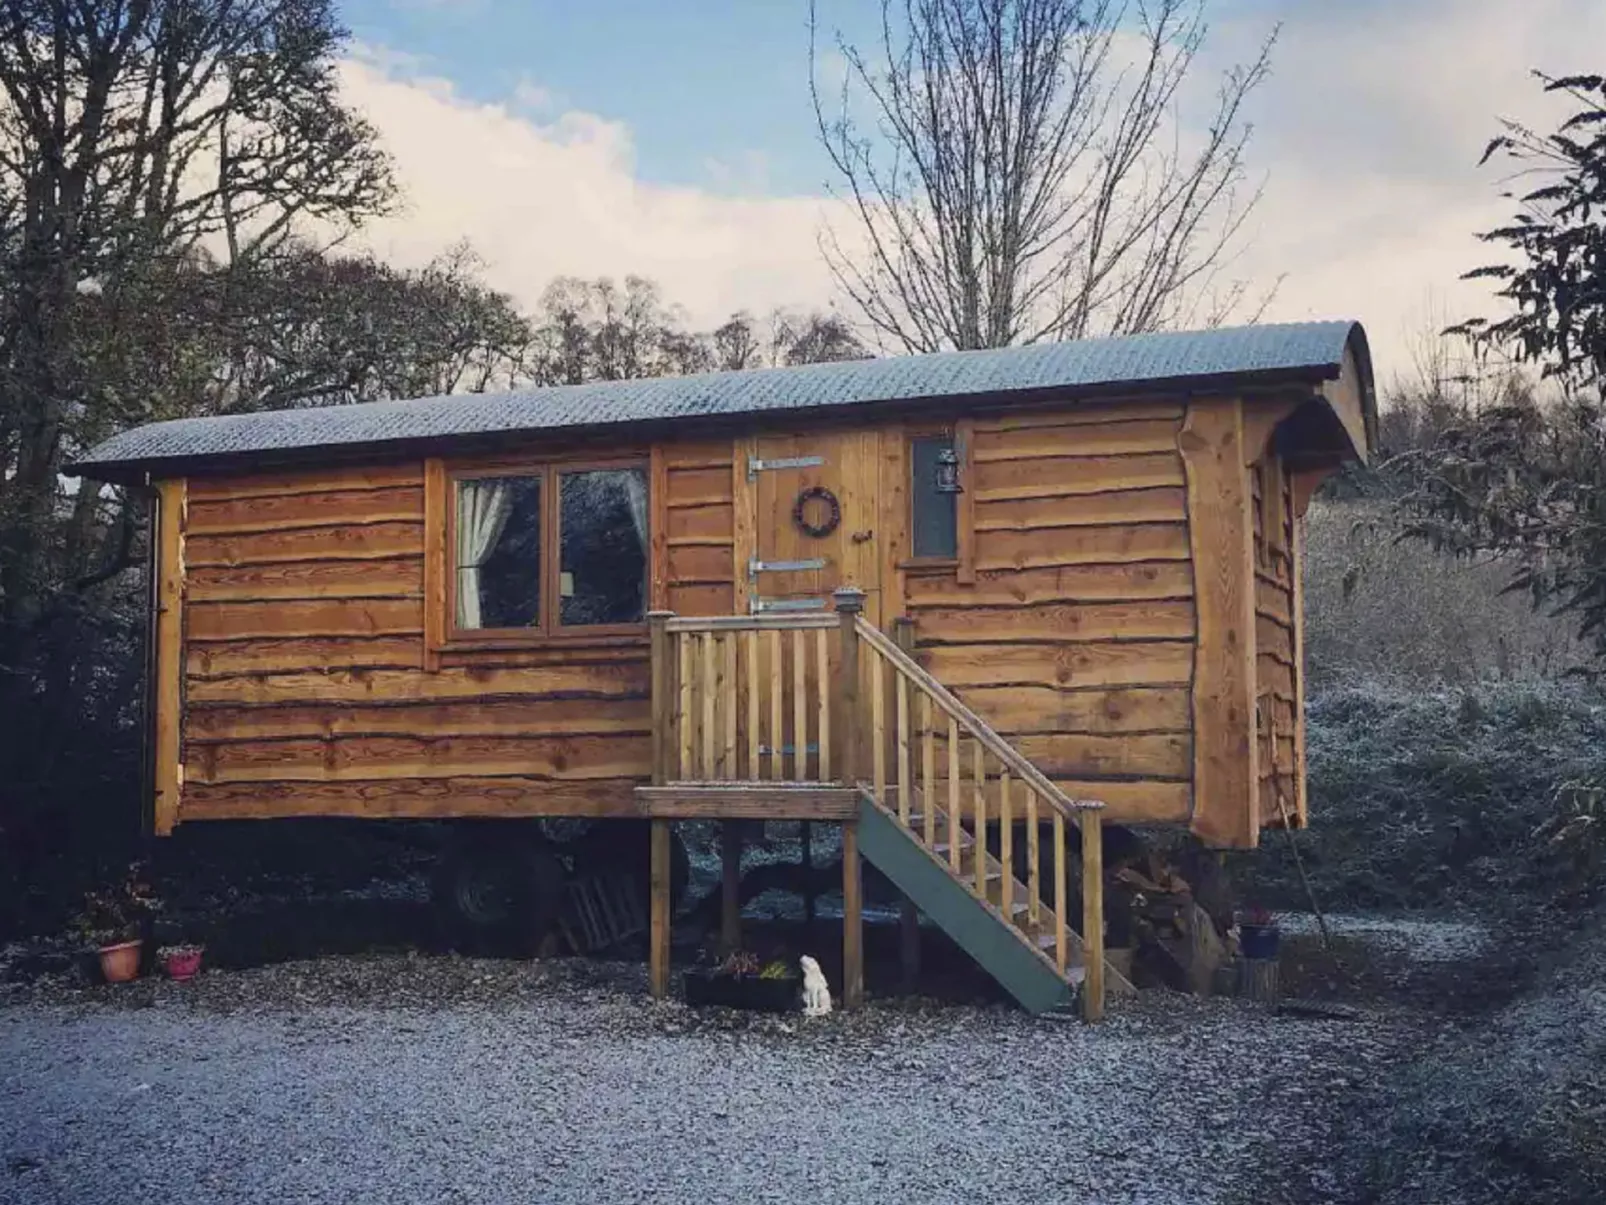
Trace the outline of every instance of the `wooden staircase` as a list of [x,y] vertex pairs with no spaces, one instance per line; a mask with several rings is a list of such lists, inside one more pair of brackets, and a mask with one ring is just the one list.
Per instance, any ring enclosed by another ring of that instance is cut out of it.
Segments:
[[[668,819],[702,817],[840,820],[844,824],[844,1002],[853,1005],[862,995],[859,864],[861,854],[1028,1010],[1036,1013],[1064,1007],[1078,996],[1087,1020],[1102,1017],[1106,992],[1127,993],[1133,988],[1103,957],[1102,803],[1072,799],[915,661],[910,652],[864,619],[859,591],[839,590],[835,612],[691,619],[653,614],[654,785],[638,789],[638,805],[655,823],[651,948],[653,991],[668,991],[667,887]],[[1080,828],[1081,932],[1070,923],[1067,826]],[[1017,858],[1017,826],[1025,845]]]

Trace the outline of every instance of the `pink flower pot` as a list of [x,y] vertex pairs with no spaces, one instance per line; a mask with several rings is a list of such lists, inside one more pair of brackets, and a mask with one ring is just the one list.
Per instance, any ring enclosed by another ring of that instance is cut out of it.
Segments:
[[165,961],[165,968],[170,978],[176,981],[186,981],[194,977],[200,966],[202,951],[198,949],[193,951],[169,953]]

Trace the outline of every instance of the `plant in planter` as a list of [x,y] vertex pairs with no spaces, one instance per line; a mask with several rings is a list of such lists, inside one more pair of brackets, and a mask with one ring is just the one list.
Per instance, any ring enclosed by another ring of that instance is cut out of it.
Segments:
[[196,944],[181,943],[164,946],[157,950],[157,954],[170,978],[176,981],[186,981],[194,977],[199,969],[204,947]]
[[1239,913],[1237,926],[1239,949],[1244,958],[1259,960],[1268,960],[1277,958],[1280,934],[1275,919],[1269,911],[1259,906],[1252,906]]
[[765,966],[756,955],[746,951],[734,951],[716,963],[706,963],[686,970],[684,978],[686,1002],[694,1007],[714,1005],[773,1012],[787,1012],[797,1008],[802,978],[785,960],[776,959]]
[[147,880],[142,863],[133,863],[119,883],[104,890],[87,893],[75,926],[80,936],[98,951],[103,978],[109,983],[127,982],[137,977],[144,940],[144,927],[162,906]]

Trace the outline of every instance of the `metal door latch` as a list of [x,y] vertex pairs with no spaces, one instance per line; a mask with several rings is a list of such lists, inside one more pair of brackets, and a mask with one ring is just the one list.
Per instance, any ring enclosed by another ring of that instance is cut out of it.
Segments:
[[824,598],[764,599],[755,597],[750,599],[749,605],[750,613],[754,614],[779,612],[824,611],[829,607],[830,600]]
[[750,578],[755,578],[759,574],[765,572],[798,572],[824,569],[827,563],[824,558],[813,558],[794,560],[768,561],[752,558],[749,562],[748,570]]
[[813,455],[809,456],[768,459],[748,458],[748,479],[753,480],[759,472],[763,471],[824,466],[826,462],[824,456]]

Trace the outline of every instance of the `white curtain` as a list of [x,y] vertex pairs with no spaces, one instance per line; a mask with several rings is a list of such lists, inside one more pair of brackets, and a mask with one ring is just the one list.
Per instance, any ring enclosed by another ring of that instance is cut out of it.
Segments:
[[464,629],[479,629],[481,624],[480,569],[501,536],[511,511],[512,486],[506,479],[458,480],[456,536],[457,594],[457,627]]
[[648,548],[648,509],[647,486],[644,475],[638,470],[627,470],[622,474],[625,491],[634,528],[644,551]]

